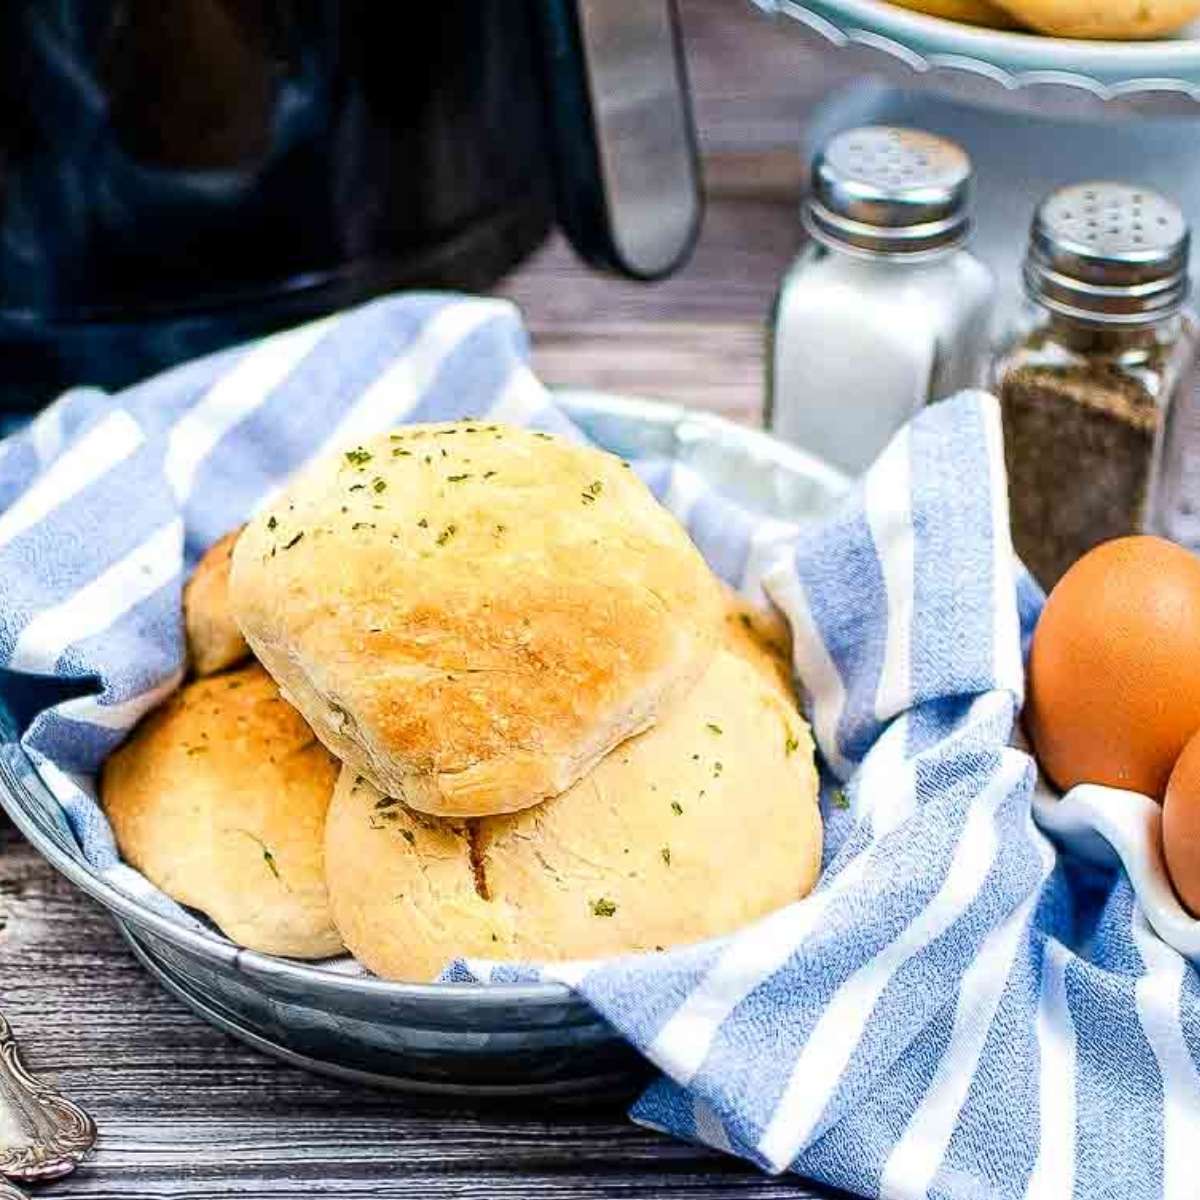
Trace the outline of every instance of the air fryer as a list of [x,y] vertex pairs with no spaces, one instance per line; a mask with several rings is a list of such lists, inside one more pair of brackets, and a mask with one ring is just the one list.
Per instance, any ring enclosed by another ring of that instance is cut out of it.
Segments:
[[585,259],[597,267],[648,280],[670,272],[688,255],[700,219],[700,193],[675,0],[443,0],[435,5],[384,4],[361,0],[10,0],[0,8],[0,406],[9,413],[29,412],[72,384],[117,388],[182,359],[397,288],[485,289],[539,245],[557,220]]

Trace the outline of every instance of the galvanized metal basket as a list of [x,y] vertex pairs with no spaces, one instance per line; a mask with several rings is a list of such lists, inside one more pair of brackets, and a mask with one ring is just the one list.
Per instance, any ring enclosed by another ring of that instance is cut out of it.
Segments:
[[[105,883],[84,859],[52,793],[17,740],[17,723],[0,711],[0,803],[27,838],[61,873],[112,912],[131,948],[147,969],[200,1016],[268,1053],[323,1073],[410,1091],[450,1095],[570,1097],[627,1091],[643,1068],[638,1058],[593,1011],[562,985],[405,984],[355,976],[240,949],[216,933],[193,929],[160,915]],[[847,481],[820,462],[761,433],[674,406],[595,393],[560,392],[560,403],[597,443],[625,457],[652,455],[685,461],[732,498],[762,515],[800,519],[821,513],[843,492]]]

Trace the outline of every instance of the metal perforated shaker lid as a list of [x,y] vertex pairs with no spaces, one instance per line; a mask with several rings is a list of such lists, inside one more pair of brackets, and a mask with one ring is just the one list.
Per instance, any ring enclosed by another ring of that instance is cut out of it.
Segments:
[[1181,211],[1170,201],[1149,189],[1112,182],[1093,182],[1066,187],[1050,195],[1036,211],[1024,273],[1026,290],[1033,299],[1053,312],[1093,325],[1146,326],[1175,314],[1188,294],[1189,227]]
[[870,255],[917,257],[938,254],[963,243],[969,230],[968,202],[972,171],[969,157],[953,142],[921,131],[883,126],[869,126],[848,131],[834,137],[815,158],[812,168],[812,194],[804,209],[804,221],[810,233],[824,243]]

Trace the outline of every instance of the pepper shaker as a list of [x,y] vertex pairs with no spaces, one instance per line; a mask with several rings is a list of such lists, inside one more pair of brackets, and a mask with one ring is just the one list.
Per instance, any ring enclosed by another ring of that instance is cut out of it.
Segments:
[[769,336],[766,423],[773,431],[854,475],[867,468],[895,432],[922,406],[982,382],[987,367],[994,286],[990,272],[964,249],[969,233],[970,160],[962,149],[948,140],[915,130],[875,126],[848,131],[833,138],[813,162],[811,193],[802,214],[810,240],[783,280],[775,305]]
[[1047,197],[1035,214],[1024,272],[1027,302],[994,366],[994,386],[1002,407],[1014,540],[1019,555],[1042,584],[1049,589],[1078,557],[1104,540],[1133,533],[1154,532],[1195,544],[1200,513],[1200,465],[1192,460],[1200,446],[1195,394],[1196,323],[1186,308],[1190,235],[1183,213],[1170,201],[1147,188],[1098,181],[1064,188]]

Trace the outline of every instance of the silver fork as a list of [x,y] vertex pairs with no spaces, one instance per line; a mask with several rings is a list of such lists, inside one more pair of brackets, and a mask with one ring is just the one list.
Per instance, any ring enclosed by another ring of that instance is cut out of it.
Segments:
[[73,1171],[95,1142],[97,1130],[92,1118],[50,1085],[30,1075],[22,1062],[12,1030],[6,1019],[0,1013],[0,1200],[12,1200],[23,1195],[14,1182],[37,1182],[57,1179]]

